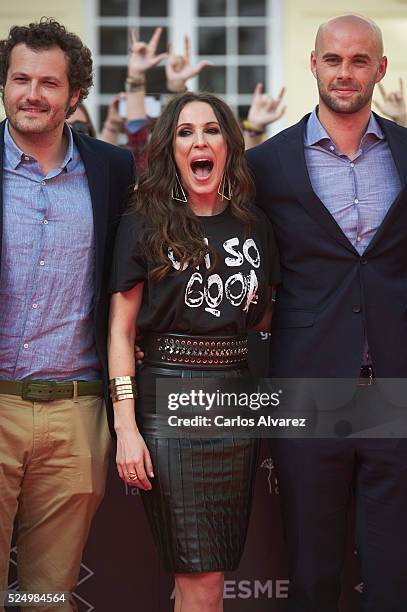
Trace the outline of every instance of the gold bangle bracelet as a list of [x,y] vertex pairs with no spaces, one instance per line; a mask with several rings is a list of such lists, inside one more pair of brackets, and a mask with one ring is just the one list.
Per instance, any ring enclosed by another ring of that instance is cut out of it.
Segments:
[[112,403],[116,403],[127,399],[136,399],[136,396],[132,393],[127,393],[129,394],[116,395],[111,395],[111,397]]
[[126,93],[136,93],[145,90],[145,84],[131,84],[126,82],[125,85],[125,89]]
[[115,402],[127,399],[133,399],[137,398],[137,389],[135,377],[127,375],[123,376],[115,377],[109,380],[109,384],[110,396],[113,402]]
[[128,76],[125,81],[125,83],[128,83],[132,85],[145,85],[145,77],[137,78]]
[[261,135],[265,133],[265,128],[261,129],[254,127],[251,123],[250,125],[249,121],[246,119],[242,121],[242,130],[247,131],[257,135]]
[[109,380],[109,384],[113,385],[114,384],[124,384],[122,383],[128,384],[132,384],[135,380],[135,376],[133,375],[127,375],[123,376],[118,376],[113,378]]
[[145,78],[137,79],[138,78],[127,77],[125,81],[125,89],[126,93],[135,93],[139,91],[141,91],[145,89]]

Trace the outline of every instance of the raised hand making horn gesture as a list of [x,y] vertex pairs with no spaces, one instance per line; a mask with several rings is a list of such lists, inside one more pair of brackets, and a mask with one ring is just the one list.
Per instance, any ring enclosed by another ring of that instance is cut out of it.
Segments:
[[164,59],[169,55],[166,53],[157,54],[157,49],[162,32],[162,28],[158,26],[155,30],[148,43],[138,40],[135,30],[130,30],[130,39],[131,43],[130,48],[130,53],[128,63],[128,78],[141,81],[145,76],[145,72],[159,64]]
[[202,61],[194,66],[191,63],[191,59],[190,40],[188,35],[185,35],[184,40],[184,53],[180,55],[175,54],[174,44],[170,43],[168,47],[168,61],[166,67],[166,72],[167,88],[170,92],[175,93],[185,92],[186,88],[186,81],[200,73],[202,69],[211,64],[209,61]]
[[380,83],[377,84],[382,97],[381,101],[373,100],[373,103],[379,112],[385,115],[398,124],[407,127],[407,109],[404,94],[404,86],[403,79],[399,77],[399,90],[397,91],[386,93],[384,86]]
[[267,126],[281,118],[286,111],[286,105],[281,105],[282,100],[285,93],[285,87],[283,87],[275,98],[268,94],[263,92],[263,84],[258,82],[254,90],[250,108],[246,120],[242,121],[242,126],[244,133],[246,149],[250,148],[261,143]]

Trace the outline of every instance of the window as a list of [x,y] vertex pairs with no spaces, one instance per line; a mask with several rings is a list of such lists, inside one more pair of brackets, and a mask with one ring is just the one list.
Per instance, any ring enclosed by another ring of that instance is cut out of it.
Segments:
[[[197,87],[221,94],[240,116],[244,117],[247,112],[255,85],[260,81],[264,82],[265,89],[269,92],[273,66],[281,61],[278,48],[274,41],[281,25],[278,10],[281,0],[199,0],[196,4],[196,12],[194,16],[194,29],[196,33],[196,51],[198,60],[206,59],[215,65],[208,68],[199,76]],[[280,77],[280,67],[275,76]],[[276,87],[281,83],[275,83]]]
[[[129,30],[135,28],[142,40],[147,41],[157,25],[164,28],[158,52],[166,51],[168,41],[174,42],[177,53],[182,51],[184,34],[189,33],[194,63],[204,59],[211,61],[213,66],[205,68],[199,76],[189,82],[189,88],[207,90],[221,95],[240,115],[244,116],[250,103],[253,90],[257,82],[262,81],[269,92],[272,79],[275,92],[280,85],[282,51],[279,36],[281,29],[281,19],[278,8],[283,0],[90,0],[89,27],[89,37],[95,61],[95,90],[88,100],[93,115],[97,120],[111,101],[112,95],[124,90],[129,42]],[[166,93],[164,63],[160,65],[147,74],[147,94]]]

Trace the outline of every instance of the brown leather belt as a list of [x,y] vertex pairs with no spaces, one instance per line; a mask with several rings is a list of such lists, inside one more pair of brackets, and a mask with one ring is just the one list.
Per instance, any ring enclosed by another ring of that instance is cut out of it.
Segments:
[[0,394],[6,394],[20,396],[22,399],[30,401],[51,401],[59,399],[64,399],[75,398],[79,396],[103,396],[103,382],[99,380],[93,381],[70,381],[60,382],[45,380],[37,380],[25,379],[20,381],[6,380],[0,380]]
[[248,349],[247,335],[200,336],[166,333],[150,333],[143,338],[141,343],[145,356],[145,362],[156,365],[200,369],[227,369],[246,366]]

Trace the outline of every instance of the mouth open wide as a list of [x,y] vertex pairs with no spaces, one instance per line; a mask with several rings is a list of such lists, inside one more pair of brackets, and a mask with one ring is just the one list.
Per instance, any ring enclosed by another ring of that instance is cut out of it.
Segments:
[[194,175],[199,178],[207,178],[211,174],[214,164],[212,160],[206,159],[196,160],[191,162],[191,169]]

